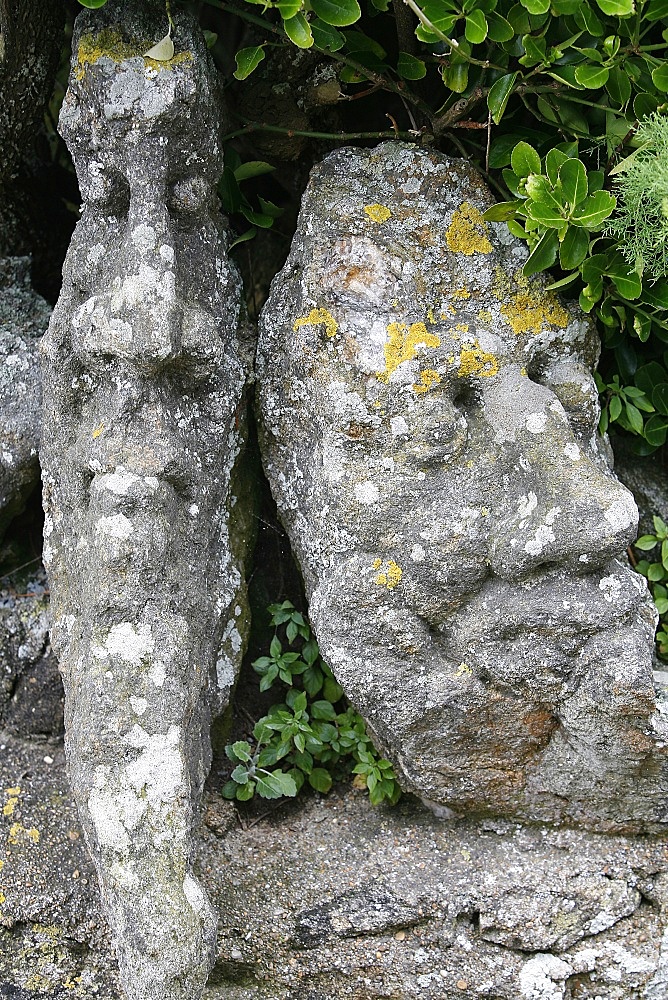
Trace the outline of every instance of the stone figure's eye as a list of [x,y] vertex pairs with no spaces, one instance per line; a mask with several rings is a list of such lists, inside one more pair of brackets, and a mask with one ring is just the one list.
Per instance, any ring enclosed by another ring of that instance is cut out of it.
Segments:
[[211,198],[211,187],[209,181],[199,176],[192,176],[186,178],[182,178],[173,183],[169,189],[167,202],[169,210],[179,212],[199,212]]
[[94,162],[89,165],[88,178],[88,183],[81,186],[86,201],[98,209],[120,216],[128,213],[130,201],[130,188],[127,180],[121,172],[108,166],[102,166]]

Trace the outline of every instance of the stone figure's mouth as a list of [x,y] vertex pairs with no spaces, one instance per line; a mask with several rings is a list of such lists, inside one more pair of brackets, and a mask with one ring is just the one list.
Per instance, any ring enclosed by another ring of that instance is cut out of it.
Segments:
[[628,566],[614,558],[586,575],[575,576],[563,567],[544,568],[516,583],[496,577],[488,578],[478,592],[457,613],[464,613],[475,632],[484,631],[490,638],[502,640],[531,632],[537,634],[560,634],[565,637],[616,626],[636,615],[648,600],[644,581]]

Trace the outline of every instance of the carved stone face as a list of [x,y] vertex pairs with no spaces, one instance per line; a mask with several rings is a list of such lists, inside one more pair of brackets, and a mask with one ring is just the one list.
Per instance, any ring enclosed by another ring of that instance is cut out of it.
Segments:
[[468,166],[427,152],[389,143],[374,150],[341,150],[316,169],[307,191],[293,251],[263,312],[260,351],[265,461],[311,596],[311,613],[323,653],[412,789],[455,809],[515,813],[551,819],[569,810],[557,801],[580,754],[602,771],[637,767],[627,716],[648,716],[654,701],[650,665],[652,616],[643,581],[614,559],[634,537],[638,515],[631,494],[611,475],[597,431],[599,409],[592,373],[599,346],[587,319],[520,274],[525,252],[502,225],[489,226],[480,214],[493,201]]
[[214,185],[221,170],[220,117],[213,69],[196,25],[184,11],[176,15],[175,58],[161,64],[140,55],[166,30],[164,4],[112,1],[101,11],[78,19],[70,84],[60,124],[74,158],[85,204],[65,263],[63,289],[43,345],[45,425],[42,455],[46,517],[45,554],[52,589],[52,637],[65,681],[67,745],[70,779],[96,867],[118,951],[123,985],[131,1000],[192,1000],[200,996],[214,957],[216,916],[191,869],[192,829],[210,759],[209,727],[211,710],[225,704],[240,664],[245,598],[239,560],[244,543],[230,531],[231,475],[243,443],[246,369],[239,346],[240,281],[226,259],[227,240],[218,211]]
[[[85,206],[66,265],[66,282],[44,350],[68,357],[68,377],[57,384],[72,470],[73,506],[90,505],[99,515],[95,531],[109,537],[101,559],[116,562],[130,531],[124,518],[148,509],[153,520],[162,509],[164,533],[151,531],[152,560],[168,549],[173,517],[185,522],[187,535],[200,523],[206,533],[219,519],[218,503],[227,486],[221,467],[221,443],[232,433],[244,373],[234,351],[225,350],[237,327],[239,281],[227,265],[214,188],[221,169],[220,110],[210,77],[202,71],[199,54],[185,49],[165,65],[139,56],[116,59],[129,48],[112,25],[96,35],[79,35],[73,75],[61,116],[61,130],[74,156]],[[132,572],[125,590],[129,601],[140,579]]]

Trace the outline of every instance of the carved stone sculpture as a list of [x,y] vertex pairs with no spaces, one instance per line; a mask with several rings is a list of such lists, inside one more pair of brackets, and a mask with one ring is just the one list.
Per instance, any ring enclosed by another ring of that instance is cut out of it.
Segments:
[[240,661],[246,616],[242,560],[245,539],[230,517],[236,499],[230,481],[244,440],[244,396],[248,370],[239,341],[240,280],[226,259],[226,240],[214,187],[222,168],[221,121],[215,72],[191,15],[175,11],[174,58],[161,62],[141,56],[168,31],[164,4],[111,1],[102,11],[80,15],[75,26],[71,77],[59,124],[75,162],[85,207],[65,262],[63,289],[43,344],[45,557],[52,591],[52,643],[58,655],[66,689],[66,741],[69,775],[117,948],[122,983],[130,1000],[193,1000],[200,996],[214,959],[216,916],[191,866],[191,834],[210,761],[209,716],[227,700]]
[[633,497],[612,475],[597,427],[599,411],[592,371],[600,347],[588,318],[521,274],[527,249],[500,224],[487,224],[481,216],[493,199],[470,166],[432,152],[392,142],[372,150],[344,149],[331,154],[311,175],[289,260],[274,283],[261,320],[259,360],[263,455],[278,507],[304,574],[312,619],[323,654],[408,789],[456,814],[490,814],[616,830],[655,830],[668,822],[667,719],[656,710],[651,661],[655,614],[643,579],[633,573],[622,556],[638,522]]

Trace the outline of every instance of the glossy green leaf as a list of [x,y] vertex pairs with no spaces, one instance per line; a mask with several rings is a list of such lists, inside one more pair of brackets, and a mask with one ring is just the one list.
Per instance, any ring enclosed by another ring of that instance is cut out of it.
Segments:
[[524,51],[524,53],[519,60],[520,64],[524,66],[531,67],[547,61],[546,50],[547,49],[546,42],[544,37],[535,37],[530,34],[525,34],[521,40]]
[[236,799],[240,801],[248,801],[253,797],[255,790],[255,782],[247,782],[249,783],[236,787]]
[[265,52],[263,46],[253,46],[236,51],[236,69],[233,75],[238,80],[244,80],[253,72],[265,57]]
[[565,270],[571,270],[579,266],[585,258],[589,249],[589,237],[588,232],[584,229],[579,227],[569,226],[568,230],[563,240],[560,245],[559,252],[561,267]]
[[541,238],[533,250],[523,268],[523,274],[527,277],[545,270],[552,266],[555,262],[558,248],[558,239],[555,230],[548,230]]
[[234,170],[235,179],[239,182],[257,176],[269,173],[274,171],[275,167],[264,161],[255,161],[254,160],[244,162]]
[[102,7],[108,0],[79,0],[79,3],[83,6],[90,9],[97,9]]
[[668,20],[668,0],[651,0],[643,13],[644,18],[649,21],[664,20]]
[[625,17],[634,13],[635,9],[634,0],[596,0],[598,6],[605,15],[617,17]]
[[518,200],[514,201],[499,202],[494,205],[483,213],[483,218],[487,221],[502,222],[515,217],[517,210],[523,203]]
[[397,65],[397,72],[402,79],[409,80],[418,80],[424,78],[427,72],[425,62],[408,53],[402,51],[399,54]]
[[609,75],[609,70],[603,66],[588,64],[584,63],[575,67],[575,78],[577,82],[587,89],[596,90],[601,88],[607,83]]
[[611,397],[608,408],[611,421],[617,421],[621,415],[623,408],[622,402],[619,396],[617,395]]
[[668,62],[664,62],[652,71],[651,76],[654,85],[660,92],[668,92]]
[[573,206],[578,204],[586,198],[588,194],[587,175],[585,167],[581,160],[574,158],[569,158],[559,168],[559,179],[564,197]]
[[317,48],[332,52],[339,51],[345,44],[345,38],[343,34],[335,28],[325,23],[318,19],[314,19],[310,23],[315,45]]
[[300,11],[302,10],[302,0],[276,0],[275,6],[284,21],[296,15]]
[[555,205],[541,202],[530,201],[526,203],[526,210],[529,217],[543,226],[555,230],[562,230],[567,221],[562,213]]
[[358,21],[361,16],[361,10],[357,0],[310,0],[312,10],[320,20],[327,24],[337,27],[348,26]]
[[288,38],[298,47],[303,49],[310,48],[314,42],[313,36],[308,22],[303,13],[298,13],[293,17],[283,21],[283,27]]
[[594,37],[599,37],[603,35],[605,29],[598,16],[586,0],[580,6],[579,10],[575,14],[575,20],[578,26]]
[[488,25],[484,13],[477,8],[465,17],[465,38],[472,44],[480,44],[487,38]]
[[522,6],[531,14],[543,14],[548,12],[550,7],[550,0],[521,0]]
[[558,148],[554,148],[548,151],[545,160],[546,173],[553,186],[556,186],[559,178],[559,168],[570,158],[567,154]]
[[503,76],[496,80],[489,90],[487,97],[487,104],[494,123],[499,124],[507,106],[508,101],[512,93],[516,81],[519,74],[515,72]]
[[659,104],[657,97],[652,94],[642,92],[637,94],[633,101],[633,112],[636,119],[640,119],[652,115],[657,111]]
[[469,64],[465,62],[457,62],[451,61],[450,66],[443,69],[442,76],[445,86],[455,93],[463,93],[466,89],[468,85]]
[[655,447],[659,447],[664,444],[668,435],[668,417],[661,415],[652,415],[646,422],[643,431],[643,436],[649,443]]
[[511,164],[514,174],[519,178],[527,177],[531,174],[540,174],[541,168],[541,160],[537,151],[529,144],[521,140],[514,148],[511,155]]
[[656,411],[660,414],[668,416],[668,383],[664,383],[657,386],[652,393],[652,403]]
[[490,12],[486,14],[488,26],[488,38],[500,44],[513,38],[515,33],[510,23],[502,16],[496,12]]
[[632,91],[631,83],[627,75],[622,68],[615,66],[610,69],[608,80],[606,84],[606,89],[612,101],[617,104],[623,106],[629,101]]
[[643,428],[643,418],[639,409],[634,405],[627,401],[624,408],[626,417],[631,428],[636,434],[642,434]]
[[571,217],[573,222],[590,230],[598,229],[614,210],[616,203],[615,197],[604,191],[599,191],[589,196],[575,208]]

